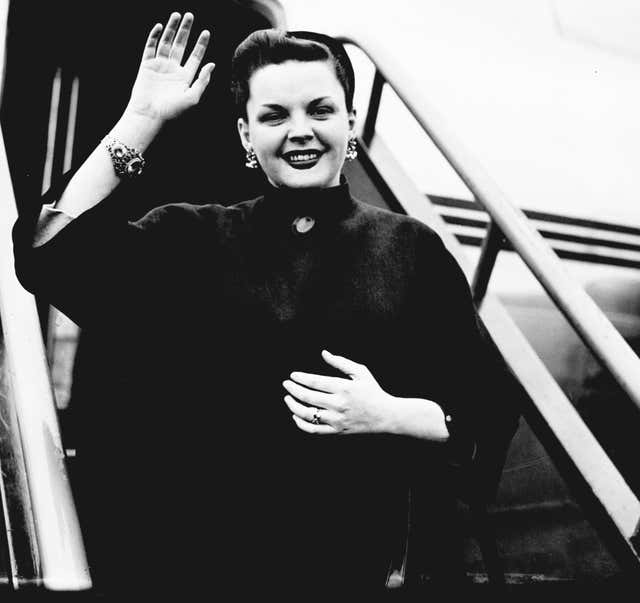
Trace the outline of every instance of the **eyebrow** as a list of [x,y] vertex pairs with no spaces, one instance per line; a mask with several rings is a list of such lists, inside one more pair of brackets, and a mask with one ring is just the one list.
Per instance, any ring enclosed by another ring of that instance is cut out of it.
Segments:
[[[332,97],[328,96],[322,96],[324,97],[319,97],[309,102],[309,105],[315,105],[325,101],[329,101],[333,102]],[[284,107],[276,103],[266,103],[260,106],[261,108],[274,109],[281,109]]]
[[320,97],[313,100],[309,103],[311,105],[318,104],[325,101],[330,101],[334,100],[330,97],[328,96],[322,96],[324,97]]

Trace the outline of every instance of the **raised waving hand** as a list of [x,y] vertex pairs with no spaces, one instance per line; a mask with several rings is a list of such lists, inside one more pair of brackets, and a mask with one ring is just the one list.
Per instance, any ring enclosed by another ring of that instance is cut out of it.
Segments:
[[206,29],[201,32],[188,58],[183,62],[184,57],[194,19],[193,14],[188,12],[182,17],[176,11],[170,15],[165,27],[157,23],[150,32],[145,45],[140,66],[132,91],[127,109],[132,112],[162,122],[174,118],[198,103],[208,84],[214,67],[214,63],[207,63],[198,71],[210,39],[210,34]]
[[[178,13],[172,13],[165,27],[159,24],[153,27],[146,41],[139,69],[127,108],[106,137],[141,154],[149,147],[168,120],[176,117],[199,102],[210,80],[214,65],[210,62],[200,68],[210,37],[209,31],[202,31],[197,39],[189,56],[183,62],[193,22],[193,15],[187,11],[183,17]],[[77,217],[106,198],[121,183],[121,176],[116,173],[112,159],[104,143],[100,142],[91,154],[72,177],[56,204],[55,209],[72,218]],[[37,232],[33,244],[40,245],[56,234],[60,227],[46,230],[46,237]]]

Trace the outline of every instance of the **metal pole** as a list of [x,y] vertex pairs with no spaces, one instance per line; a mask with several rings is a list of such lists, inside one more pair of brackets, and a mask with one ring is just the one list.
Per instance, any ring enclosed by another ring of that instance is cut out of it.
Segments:
[[64,461],[64,454],[39,322],[34,298],[20,286],[15,275],[11,234],[17,215],[3,138],[0,130],[0,309],[6,354],[5,363],[11,379],[11,394],[19,425],[19,438],[26,465],[28,485],[42,570],[42,581],[47,588],[54,590],[80,590],[90,588],[91,582],[79,524]]
[[375,128],[381,100],[381,96],[385,81],[379,70],[376,70],[373,81],[371,91],[368,107],[362,134],[362,140],[366,145],[370,145],[375,133]]
[[532,228],[523,212],[504,194],[479,163],[466,149],[434,108],[426,102],[422,93],[400,64],[378,48],[374,41],[364,38],[365,44],[346,37],[340,37],[341,41],[355,45],[367,55],[405,105],[473,194],[496,222],[508,240],[588,347],[624,390],[636,407],[640,410],[640,359],[582,287],[578,286],[567,272],[553,251],[536,230]]
[[478,264],[475,271],[471,288],[474,302],[477,306],[482,302],[487,290],[489,281],[499,252],[503,248],[504,237],[500,229],[493,220],[491,220],[483,244]]

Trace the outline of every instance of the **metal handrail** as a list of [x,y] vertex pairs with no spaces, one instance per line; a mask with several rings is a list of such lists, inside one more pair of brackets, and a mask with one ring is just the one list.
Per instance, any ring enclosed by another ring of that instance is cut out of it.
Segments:
[[[17,488],[14,495],[21,499],[16,503],[31,512],[36,534],[29,546],[35,547],[34,556],[39,560],[40,576],[26,577],[52,590],[82,590],[92,587],[81,533],[64,461],[64,455],[54,400],[36,306],[34,298],[19,285],[15,273],[10,230],[18,217],[3,137],[0,128],[0,315],[5,353],[5,372],[9,382],[10,403],[16,416],[18,429],[12,433],[11,444],[16,447],[15,456],[24,458],[24,489]],[[0,82],[2,82],[4,60],[0,54]],[[1,39],[0,52],[4,53],[5,40]],[[16,575],[15,581],[25,577]]]
[[[579,497],[599,533],[622,567],[633,568],[634,573],[640,569],[640,560],[634,542],[640,520],[640,502],[596,439],[528,340],[498,299],[490,294],[483,297],[479,313],[488,331],[510,370],[519,381],[531,404],[525,404],[522,408],[527,419],[557,465],[563,468],[562,473]],[[401,166],[379,136],[372,145],[364,145],[360,154],[360,165],[374,182],[383,182],[390,201],[396,200],[406,213],[428,225],[437,232],[468,278],[473,272],[472,263],[433,205],[425,201],[425,197]],[[511,399],[503,402],[511,405],[515,401]]]
[[[435,111],[429,106],[402,67],[365,36],[360,39],[343,36],[340,41],[358,47],[374,65],[375,72],[361,138],[362,145],[378,176],[407,213],[427,223],[438,232],[470,280],[474,299],[485,324],[508,365],[520,382],[533,403],[525,412],[548,444],[554,460],[562,465],[566,477],[575,488],[610,550],[623,567],[631,569],[634,574],[640,569],[640,501],[586,425],[572,404],[522,333],[495,297],[484,294],[496,259],[506,237],[596,357],[611,373],[636,406],[640,406],[640,360],[584,290],[572,281],[557,258],[520,210],[515,208],[458,141]],[[492,218],[475,271],[435,208],[415,186],[401,168],[380,137],[376,135],[376,123],[383,90],[388,83]]]
[[29,499],[23,506],[32,508],[43,584],[51,590],[79,590],[89,588],[91,584],[81,533],[64,462],[64,455],[43,342],[34,298],[20,286],[15,275],[11,242],[11,228],[17,218],[3,138],[0,130],[0,249],[0,312],[12,398],[18,420],[19,434],[14,434],[25,460]]
[[355,46],[367,55],[376,68],[370,106],[375,110],[368,114],[363,135],[365,142],[371,142],[383,83],[389,84],[416,120],[431,139],[502,232],[594,355],[607,369],[636,406],[640,410],[640,360],[631,348],[587,293],[571,279],[559,260],[542,237],[529,223],[523,212],[513,204],[469,153],[433,107],[429,105],[402,66],[364,35],[359,35],[359,40],[345,35],[339,38],[343,43]]

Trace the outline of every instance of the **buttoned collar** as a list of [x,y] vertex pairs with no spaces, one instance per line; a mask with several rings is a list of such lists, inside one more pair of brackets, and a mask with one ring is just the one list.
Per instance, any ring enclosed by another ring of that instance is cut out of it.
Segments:
[[287,233],[294,237],[307,238],[326,230],[346,217],[353,210],[354,205],[346,178],[342,174],[339,185],[326,188],[291,188],[270,186],[263,197],[257,201],[254,211],[253,222],[258,229],[271,232],[275,235]]

